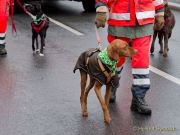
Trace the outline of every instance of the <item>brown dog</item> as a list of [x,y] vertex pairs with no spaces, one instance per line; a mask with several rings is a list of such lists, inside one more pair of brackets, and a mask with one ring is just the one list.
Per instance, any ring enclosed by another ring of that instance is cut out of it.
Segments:
[[[116,87],[119,82],[117,75],[113,74],[110,69],[109,66],[102,63],[101,62],[98,57],[100,50],[96,49],[91,49],[89,50],[84,52],[80,55],[75,67],[74,70],[78,69],[80,70],[81,80],[81,91],[80,100],[83,118],[88,116],[87,107],[87,99],[89,91],[94,87],[95,92],[101,105],[104,115],[104,121],[110,125],[111,119],[108,108],[109,106],[109,101],[111,93],[111,88],[115,85]],[[121,40],[117,39],[115,39],[112,43],[108,45],[107,49],[107,53],[110,59],[116,61],[117,61],[122,57],[130,57],[136,54],[137,52],[125,42]],[[106,86],[105,102],[104,100],[101,93],[101,88],[104,83]],[[89,75],[90,81],[88,86],[86,88],[87,79],[87,75]]]
[[[165,22],[163,28],[160,30],[154,30],[153,40],[152,43],[150,52],[153,53],[154,51],[154,46],[157,35],[158,35],[160,47],[160,49],[159,53],[163,54],[164,57],[167,57],[167,53],[169,50],[168,43],[169,37],[170,39],[172,32],[173,27],[174,29],[175,21],[175,17],[171,10],[170,9],[168,5],[168,4],[167,0],[164,0],[165,10],[164,18]],[[164,48],[163,45],[163,37],[164,39]]]

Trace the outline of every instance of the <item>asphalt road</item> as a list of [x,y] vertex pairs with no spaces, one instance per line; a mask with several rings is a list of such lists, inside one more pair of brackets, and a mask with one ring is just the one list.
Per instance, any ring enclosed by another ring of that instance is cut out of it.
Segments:
[[176,3],[180,4],[180,1],[178,0],[167,0],[170,2]]
[[[31,25],[30,27],[31,18],[23,13],[16,14],[15,21],[18,33],[15,38],[11,33],[10,24],[7,33],[7,47],[8,53],[7,57],[0,58],[0,135],[121,135],[158,135],[162,134],[173,135],[180,135],[180,119],[179,115],[180,99],[180,86],[177,84],[153,72],[150,73],[151,83],[151,90],[147,95],[147,100],[153,111],[152,116],[148,117],[137,114],[130,111],[131,95],[130,89],[132,82],[130,63],[128,59],[122,74],[121,83],[117,93],[117,100],[116,104],[110,106],[110,111],[113,123],[109,126],[103,123],[103,114],[94,91],[91,91],[88,100],[88,108],[89,116],[86,120],[81,116],[81,112],[79,99],[80,91],[79,80],[80,78],[79,73],[73,74],[73,69],[76,61],[80,53],[88,48],[97,47],[94,28],[94,13],[84,13],[81,3],[71,2],[62,2],[54,4],[49,3],[45,6],[44,11],[50,17],[69,26],[83,34],[83,36],[78,36],[71,32],[51,22],[47,34],[45,56],[41,57],[33,54],[31,48]],[[179,37],[180,29],[180,12],[173,11],[176,17],[176,25],[169,43],[169,55],[166,59],[158,53],[160,47],[156,42],[156,49],[154,55],[151,55],[151,65],[175,77],[180,79],[179,61],[180,57],[180,35]],[[100,29],[100,36],[105,47],[108,44],[106,38],[106,29]],[[168,128],[175,131],[165,131]],[[104,92],[104,87],[102,91]]]

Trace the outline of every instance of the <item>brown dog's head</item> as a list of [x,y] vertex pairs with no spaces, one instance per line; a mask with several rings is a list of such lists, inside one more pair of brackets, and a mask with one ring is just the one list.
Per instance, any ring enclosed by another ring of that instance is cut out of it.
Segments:
[[136,50],[129,46],[127,42],[124,41],[119,39],[116,39],[114,40],[108,45],[107,50],[109,57],[111,60],[117,61],[122,57],[131,57],[137,53],[137,50]]

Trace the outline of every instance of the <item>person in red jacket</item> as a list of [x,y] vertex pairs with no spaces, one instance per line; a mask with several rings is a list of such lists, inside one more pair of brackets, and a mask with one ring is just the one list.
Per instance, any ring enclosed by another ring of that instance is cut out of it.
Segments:
[[5,43],[6,32],[8,20],[9,13],[10,1],[11,0],[0,0],[0,56],[2,55],[6,55],[7,53],[6,48],[5,50],[5,46],[6,42]]
[[[132,57],[132,67],[133,83],[131,88],[132,94],[131,110],[137,112],[141,114],[145,114],[150,115],[151,113],[151,109],[146,102],[145,99],[146,92],[150,89],[149,68],[149,51],[151,40],[151,36],[153,33],[153,28],[157,29],[161,29],[164,24],[164,9],[163,0],[98,0],[96,3],[96,16],[95,21],[97,28],[101,27],[105,27],[107,13],[109,13],[108,26],[108,35],[107,37],[109,42],[111,42],[115,39],[120,39],[132,44],[132,47],[138,51],[137,55]],[[123,64],[125,62],[125,58],[121,58],[117,65],[117,74],[122,70]],[[110,101],[115,102],[116,94],[116,89],[112,89],[112,93]],[[155,26],[154,24],[155,21]]]

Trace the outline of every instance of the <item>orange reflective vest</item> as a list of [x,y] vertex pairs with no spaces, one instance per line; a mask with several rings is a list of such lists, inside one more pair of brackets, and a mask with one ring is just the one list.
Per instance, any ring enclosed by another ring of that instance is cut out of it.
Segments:
[[139,25],[143,25],[151,23],[154,23],[154,19],[156,11],[162,8],[163,8],[163,0],[98,0],[98,2],[101,2],[105,4],[110,9],[108,10],[112,10],[109,17],[108,24],[114,26],[135,26],[136,24],[136,19],[139,24]]

